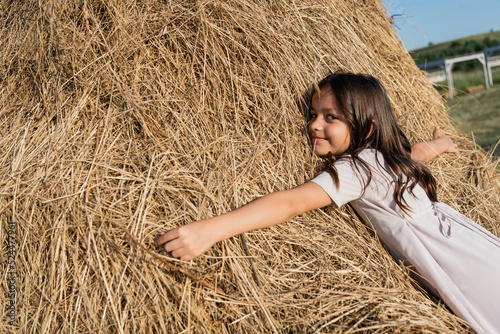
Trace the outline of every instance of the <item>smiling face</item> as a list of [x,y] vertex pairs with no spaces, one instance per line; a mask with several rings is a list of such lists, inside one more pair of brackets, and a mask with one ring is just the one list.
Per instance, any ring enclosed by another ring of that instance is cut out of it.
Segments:
[[311,101],[310,118],[308,125],[308,132],[313,143],[314,153],[319,156],[325,156],[329,153],[338,156],[347,150],[351,141],[349,126],[341,112],[338,109],[333,92],[328,88],[323,88],[319,93],[314,94]]

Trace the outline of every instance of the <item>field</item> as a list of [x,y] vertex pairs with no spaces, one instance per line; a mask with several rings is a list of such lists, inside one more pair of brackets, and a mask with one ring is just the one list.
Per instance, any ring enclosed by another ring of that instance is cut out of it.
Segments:
[[[457,92],[458,96],[467,95],[465,90],[469,87],[481,85],[485,86],[484,73],[482,69],[478,69],[471,71],[453,71],[452,76],[453,76],[454,90]],[[500,67],[493,67],[492,70],[493,82],[500,85]],[[443,81],[435,84],[436,88],[441,95],[448,91],[447,82]]]
[[[467,88],[481,85],[485,86],[485,82],[484,73],[482,67],[471,70],[459,70],[456,65],[452,73],[455,90],[457,96],[453,99],[446,102],[449,109],[449,113],[459,130],[472,135],[476,143],[483,148],[488,151],[494,150],[493,155],[500,158],[500,146],[496,146],[500,139],[500,67],[492,68],[492,75],[494,84],[492,88],[473,94],[466,93]],[[479,42],[484,41],[486,37],[491,40],[500,40],[500,31],[492,32],[485,34],[477,35],[442,43],[411,51],[412,57],[417,58],[421,55],[436,53],[449,49],[453,45],[457,45],[472,42]],[[447,82],[443,81],[435,84],[434,86],[441,95],[445,94],[448,90]],[[471,60],[460,64],[468,65],[463,67],[471,68],[473,64],[479,64],[478,60]]]
[[[490,89],[479,92],[475,94],[465,94],[465,86],[472,86],[485,83],[481,81],[482,71],[469,72],[463,73],[454,73],[455,84],[459,93],[458,96],[451,100],[447,100],[447,104],[449,108],[449,113],[456,125],[462,132],[472,134],[477,144],[489,151],[496,147],[493,153],[496,157],[500,157],[500,145],[496,146],[500,139],[500,86],[499,82],[500,68],[497,68],[494,72],[495,83]],[[444,87],[438,87],[441,91]]]

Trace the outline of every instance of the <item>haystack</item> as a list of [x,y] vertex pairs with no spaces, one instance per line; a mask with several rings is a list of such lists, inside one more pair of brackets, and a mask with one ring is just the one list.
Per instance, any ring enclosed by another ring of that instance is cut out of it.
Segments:
[[442,100],[416,66],[395,35],[380,1],[322,0],[205,0],[197,1],[117,0],[1,1],[0,78],[0,204],[2,227],[0,234],[2,273],[1,331],[40,333],[100,332],[105,333],[341,333],[370,332],[467,333],[467,325],[414,284],[386,252],[372,232],[345,207],[339,211],[327,208],[304,214],[284,224],[218,243],[205,255],[188,263],[174,260],[154,248],[153,241],[159,233],[194,220],[227,212],[267,193],[300,185],[316,174],[320,162],[312,156],[304,131],[304,92],[327,72],[341,70],[373,74],[385,84],[400,123],[413,142],[429,139],[435,123],[460,144],[460,156],[444,155],[429,165],[440,184],[440,198],[498,235],[500,218],[499,177],[489,156],[451,126]]

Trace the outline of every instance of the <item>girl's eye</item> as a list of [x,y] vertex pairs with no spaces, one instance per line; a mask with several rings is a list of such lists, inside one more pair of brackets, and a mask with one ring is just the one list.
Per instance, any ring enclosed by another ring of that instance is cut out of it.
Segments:
[[309,120],[312,120],[317,118],[317,115],[315,114],[310,114],[309,116]]
[[331,121],[337,119],[337,118],[336,116],[332,114],[328,114],[326,117],[327,120]]

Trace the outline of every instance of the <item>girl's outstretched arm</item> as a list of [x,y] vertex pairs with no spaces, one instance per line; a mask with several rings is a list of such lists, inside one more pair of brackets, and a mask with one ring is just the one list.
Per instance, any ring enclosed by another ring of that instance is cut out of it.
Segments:
[[320,186],[311,181],[293,189],[272,193],[249,203],[231,212],[204,220],[197,221],[178,227],[163,234],[155,240],[155,244],[162,247],[174,257],[184,260],[190,260],[202,254],[217,242],[245,232],[271,226],[288,220],[302,213],[332,204],[332,200]]
[[459,153],[457,144],[452,141],[452,139],[448,137],[441,134],[439,126],[436,126],[433,135],[433,140],[425,142],[421,142],[416,144],[412,146],[411,153],[413,159],[421,163],[425,164],[439,155],[446,152],[449,153]]

